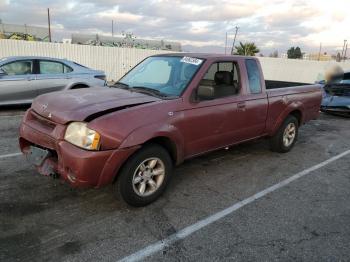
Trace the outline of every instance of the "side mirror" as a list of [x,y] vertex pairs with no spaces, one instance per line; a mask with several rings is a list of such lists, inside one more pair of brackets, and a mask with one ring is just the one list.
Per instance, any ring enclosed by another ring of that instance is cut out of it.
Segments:
[[197,89],[197,99],[200,100],[210,100],[214,98],[214,88],[211,86],[209,86],[199,85]]

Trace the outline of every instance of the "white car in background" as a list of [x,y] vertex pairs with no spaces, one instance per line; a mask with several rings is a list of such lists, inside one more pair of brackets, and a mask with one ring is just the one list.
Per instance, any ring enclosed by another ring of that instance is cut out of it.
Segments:
[[106,76],[104,72],[99,70],[94,70],[69,60],[45,57],[27,56],[17,56],[0,59],[0,105],[31,104],[33,99],[39,95],[50,92],[64,90],[93,87],[106,87]]

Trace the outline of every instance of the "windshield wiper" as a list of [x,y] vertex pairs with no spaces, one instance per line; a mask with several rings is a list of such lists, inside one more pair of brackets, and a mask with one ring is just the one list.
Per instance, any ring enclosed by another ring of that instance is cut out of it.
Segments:
[[114,87],[128,90],[132,92],[138,92],[154,96],[169,99],[177,98],[179,96],[173,95],[169,95],[160,91],[159,90],[143,86],[134,86],[130,87],[128,84],[121,82],[115,82],[114,84],[109,87]]
[[110,86],[110,87],[114,87],[124,89],[130,89],[130,86],[128,84],[121,82],[115,82],[115,83]]
[[142,86],[135,86],[131,87],[131,90],[140,91],[147,94],[159,96],[163,97],[167,97],[168,95],[156,89],[146,87]]

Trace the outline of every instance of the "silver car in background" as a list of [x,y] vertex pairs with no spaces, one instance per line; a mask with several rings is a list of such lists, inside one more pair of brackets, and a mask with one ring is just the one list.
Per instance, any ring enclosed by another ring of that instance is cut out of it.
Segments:
[[106,87],[106,77],[104,71],[94,70],[69,60],[44,57],[25,56],[8,57],[0,59],[0,105],[30,104],[36,96],[46,93],[56,91],[72,89],[94,87],[99,86]]

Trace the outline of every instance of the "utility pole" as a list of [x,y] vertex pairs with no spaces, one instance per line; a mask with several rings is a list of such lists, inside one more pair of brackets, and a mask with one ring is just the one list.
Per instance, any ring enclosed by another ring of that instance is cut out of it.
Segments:
[[318,61],[320,61],[321,51],[322,47],[322,43],[320,43],[319,52],[318,57]]
[[347,44],[347,40],[344,40],[344,42],[341,55],[341,61],[343,59],[345,48],[346,42]]
[[238,31],[239,27],[237,25],[235,28],[235,34],[232,47],[231,51],[231,55],[233,55],[234,51],[235,44],[236,38]]
[[112,20],[112,37],[114,37],[114,20]]
[[48,20],[48,24],[49,38],[49,42],[51,42],[52,41],[51,36],[51,26],[50,15],[50,11],[48,7],[47,9]]
[[226,31],[225,45],[225,56],[227,52],[227,40],[228,34]]
[[346,43],[346,45],[344,55],[344,61],[346,61],[346,60],[347,56],[346,58],[347,53],[348,43]]

